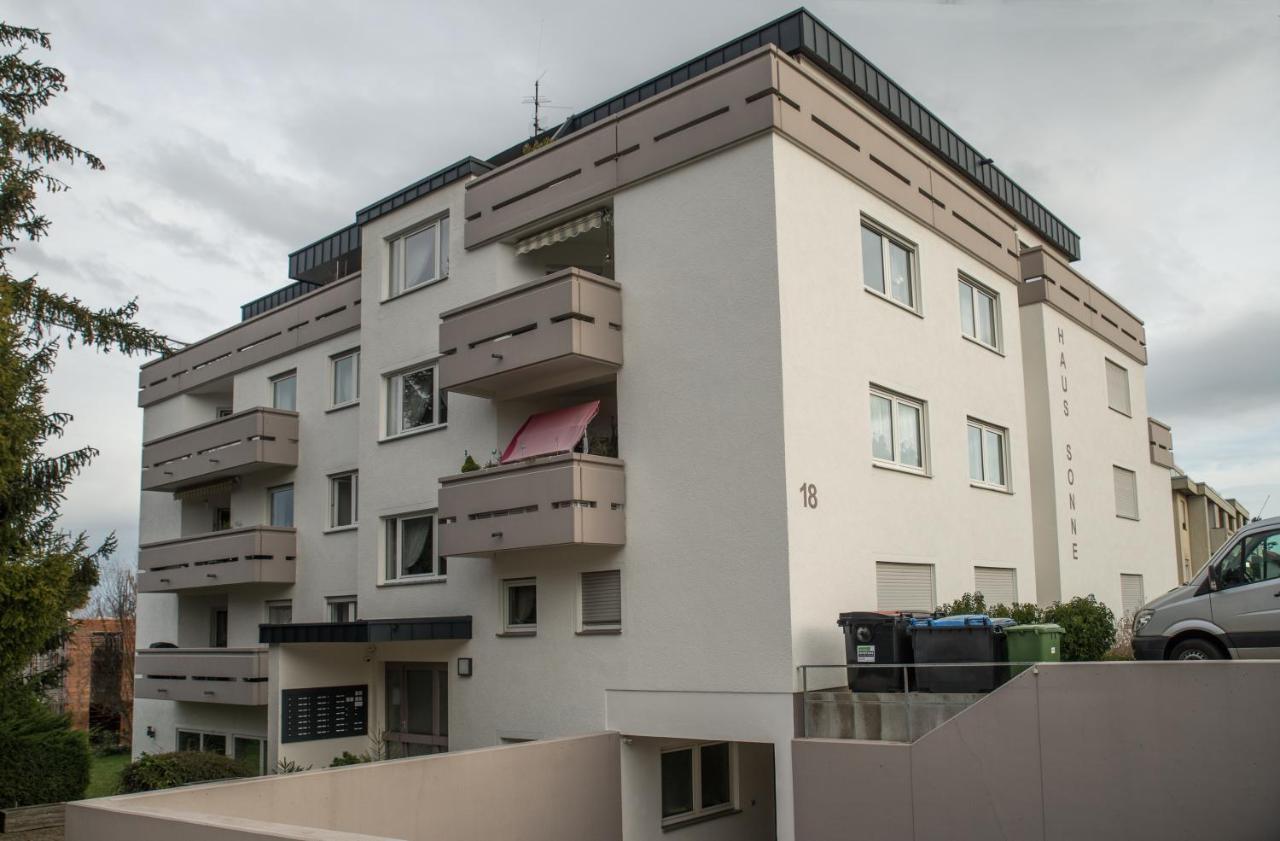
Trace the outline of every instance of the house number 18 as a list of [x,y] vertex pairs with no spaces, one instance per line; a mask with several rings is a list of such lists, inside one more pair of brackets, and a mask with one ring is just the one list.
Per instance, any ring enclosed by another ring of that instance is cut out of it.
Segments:
[[808,483],[800,485],[800,491],[802,498],[803,506],[806,508],[816,509],[818,506],[818,494],[816,485],[812,483]]

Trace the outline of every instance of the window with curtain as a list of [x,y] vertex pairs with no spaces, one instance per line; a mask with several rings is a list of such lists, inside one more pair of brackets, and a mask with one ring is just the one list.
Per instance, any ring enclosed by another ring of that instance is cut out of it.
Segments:
[[1006,430],[970,418],[967,426],[970,479],[972,483],[990,487],[1004,489],[1008,489],[1007,463]]
[[537,631],[537,596],[536,579],[531,578],[511,579],[503,581],[504,630],[509,633],[532,633]]
[[330,477],[330,507],[329,528],[341,528],[355,525],[358,521],[358,475],[355,471]]
[[864,221],[861,227],[863,285],[869,290],[914,311],[919,311],[914,248],[902,240],[889,234],[878,226]]
[[449,218],[444,216],[416,229],[388,240],[388,262],[389,270],[388,295],[393,296],[447,277],[449,269]]
[[437,366],[428,365],[387,377],[388,404],[387,409],[387,436],[394,436],[417,430],[439,426],[447,422],[447,410],[445,396],[438,388]]
[[870,397],[871,442],[873,459],[906,468],[915,472],[925,472],[926,463],[924,422],[925,416],[925,403],[873,388]]
[[446,575],[445,559],[437,555],[436,515],[432,513],[418,513],[386,518],[385,523],[385,576],[388,581],[421,578],[436,578]]
[[294,489],[292,484],[269,489],[270,525],[277,527],[294,527]]
[[997,351],[1000,346],[999,313],[996,294],[974,281],[961,277],[959,284],[959,300],[963,335]]
[[331,357],[331,375],[332,383],[331,406],[337,407],[356,402],[359,397],[359,350],[354,350]]
[[273,408],[292,411],[296,411],[297,403],[297,381],[296,372],[292,371],[272,378],[271,382],[272,392],[272,404]]

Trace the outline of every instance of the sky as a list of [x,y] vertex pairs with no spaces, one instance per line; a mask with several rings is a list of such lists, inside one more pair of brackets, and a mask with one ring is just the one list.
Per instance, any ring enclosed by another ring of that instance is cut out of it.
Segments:
[[[4,20],[50,31],[55,48],[43,59],[67,72],[69,88],[37,121],[105,159],[107,171],[58,170],[73,189],[39,201],[54,225],[46,240],[18,246],[12,268],[98,307],[138,298],[143,322],[183,342],[197,340],[238,321],[240,305],[287,283],[287,254],[352,222],[357,209],[469,154],[486,158],[529,136],[532,81],[540,76],[553,123],[793,9],[789,4],[741,0],[702,2],[575,0],[424,2],[53,0],[0,2]],[[1280,514],[1280,263],[1269,249],[1280,234],[1280,1],[1074,0],[815,2],[807,7],[955,129],[1082,236],[1081,271],[1146,322],[1149,411],[1173,427],[1176,460],[1185,470],[1256,512],[1273,493],[1265,514]],[[93,444],[102,454],[72,487],[63,509],[66,528],[120,536],[120,563],[135,562],[142,412],[136,406],[138,360],[74,349],[61,356],[46,405],[76,417],[61,445]]]

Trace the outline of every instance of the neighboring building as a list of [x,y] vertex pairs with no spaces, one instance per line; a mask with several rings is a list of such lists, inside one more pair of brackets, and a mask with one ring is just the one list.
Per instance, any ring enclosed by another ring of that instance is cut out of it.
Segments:
[[[1066,265],[1080,256],[1078,236],[805,11],[799,11],[570,119],[546,148],[465,159],[357,212],[356,223],[289,256],[291,285],[245,307],[243,322],[142,367],[139,398],[144,420],[135,751],[218,750],[267,768],[280,759],[318,766],[380,738],[394,755],[413,755],[602,730],[621,731],[625,835],[645,839],[687,824],[687,837],[791,838],[791,758],[799,664],[844,662],[837,613],[857,609],[927,609],[976,588],[999,600],[1040,601],[1094,592],[1121,614],[1134,593],[1168,588],[1172,519],[1147,440],[1142,324]],[[1063,353],[1070,372],[1070,417],[1057,393]],[[502,465],[460,473],[465,456]]]
[[1175,467],[1171,470],[1176,553],[1179,583],[1185,583],[1197,574],[1204,565],[1232,534],[1249,522],[1250,514],[1236,499],[1226,499],[1206,483],[1195,481]]
[[133,640],[128,638],[120,620],[107,618],[86,618],[75,621],[73,632],[56,652],[42,655],[32,665],[32,671],[43,671],[61,664],[63,669],[61,681],[45,694],[51,709],[69,716],[72,728],[85,731],[100,730],[116,733],[126,742],[129,738],[133,704],[130,660],[124,653],[132,650]]

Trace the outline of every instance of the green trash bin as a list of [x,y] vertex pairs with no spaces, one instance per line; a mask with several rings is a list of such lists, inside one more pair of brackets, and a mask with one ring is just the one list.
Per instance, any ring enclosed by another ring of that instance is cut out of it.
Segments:
[[[1010,626],[1004,629],[1007,640],[1007,661],[1013,663],[1059,662],[1063,629],[1058,624],[1031,624]],[[1013,666],[1011,670],[1011,676],[1015,676],[1024,670],[1027,666]]]

